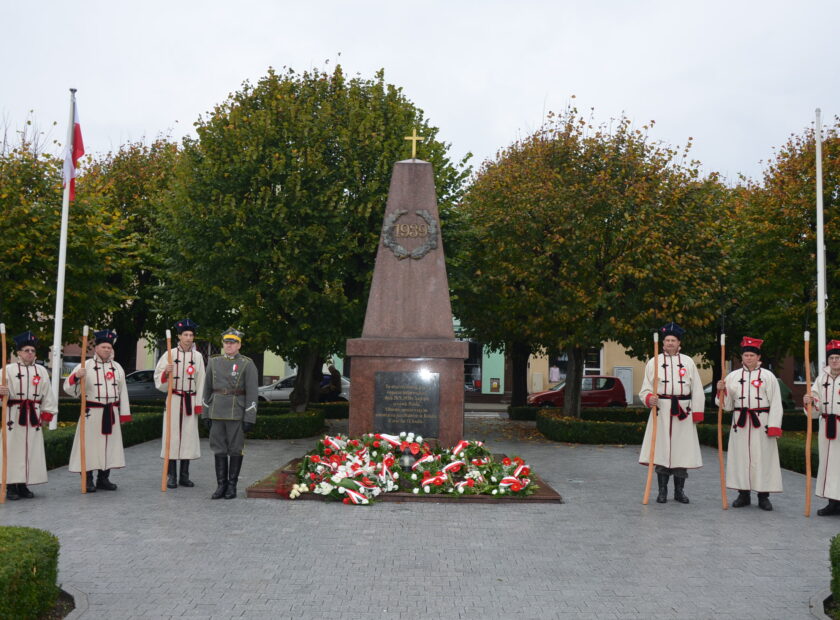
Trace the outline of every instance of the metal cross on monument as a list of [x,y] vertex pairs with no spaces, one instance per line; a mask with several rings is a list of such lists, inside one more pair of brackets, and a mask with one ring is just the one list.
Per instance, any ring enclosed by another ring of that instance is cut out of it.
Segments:
[[422,136],[418,136],[416,132],[416,127],[413,131],[412,136],[408,136],[403,139],[412,141],[411,147],[412,145],[412,154],[411,158],[416,160],[416,150],[417,142],[426,139]]

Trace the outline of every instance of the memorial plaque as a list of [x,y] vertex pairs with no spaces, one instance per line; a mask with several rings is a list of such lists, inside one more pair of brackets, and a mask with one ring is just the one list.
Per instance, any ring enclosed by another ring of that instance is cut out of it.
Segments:
[[422,372],[380,372],[375,372],[374,415],[374,428],[375,432],[396,433],[404,431],[419,434],[425,437],[438,437],[440,413],[440,373]]

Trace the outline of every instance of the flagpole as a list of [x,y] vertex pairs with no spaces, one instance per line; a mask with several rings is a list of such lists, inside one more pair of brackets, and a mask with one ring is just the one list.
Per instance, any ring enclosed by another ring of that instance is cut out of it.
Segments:
[[817,107],[816,112],[815,140],[816,152],[816,185],[817,271],[817,292],[818,358],[817,372],[819,373],[825,366],[826,361],[825,357],[826,339],[825,312],[826,290],[825,267],[825,252],[823,214],[823,189],[822,166],[821,110]]
[[[52,381],[51,388],[56,401],[58,403],[61,377],[62,341],[62,331],[65,279],[66,252],[71,180],[67,177],[63,194],[57,282],[55,316],[54,321],[54,337],[51,352]],[[77,89],[70,88],[70,109],[66,147],[72,152],[73,148],[75,117],[75,94]],[[54,415],[49,425],[49,430],[56,430],[58,422],[58,415]]]

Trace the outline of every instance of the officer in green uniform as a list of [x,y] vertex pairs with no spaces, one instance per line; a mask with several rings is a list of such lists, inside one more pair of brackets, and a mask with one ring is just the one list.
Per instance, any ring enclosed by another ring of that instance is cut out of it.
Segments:
[[229,327],[222,335],[223,353],[210,358],[205,375],[202,418],[209,431],[210,446],[215,456],[215,467],[218,486],[211,499],[231,499],[236,497],[236,486],[243,459],[244,436],[256,423],[258,385],[257,368],[251,359],[239,353],[244,333]]

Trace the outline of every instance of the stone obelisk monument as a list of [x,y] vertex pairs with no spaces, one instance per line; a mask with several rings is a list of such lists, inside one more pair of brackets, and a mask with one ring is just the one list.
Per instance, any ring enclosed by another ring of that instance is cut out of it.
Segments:
[[453,445],[463,437],[464,360],[468,355],[468,344],[454,339],[450,299],[431,163],[411,158],[395,164],[390,187],[362,336],[347,341],[347,355],[351,357],[352,396],[350,401],[349,434],[410,431],[429,438],[436,438],[446,447]]

